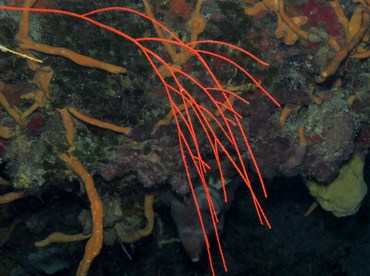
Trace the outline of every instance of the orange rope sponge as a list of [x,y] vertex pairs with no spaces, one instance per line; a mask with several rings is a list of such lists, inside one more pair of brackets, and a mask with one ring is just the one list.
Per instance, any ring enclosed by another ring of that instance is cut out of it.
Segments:
[[0,196],[0,204],[4,204],[9,203],[13,201],[21,198],[25,196],[25,193],[22,191],[16,191],[14,192],[10,192]]
[[153,206],[154,198],[154,194],[146,194],[145,196],[144,207],[144,213],[146,220],[146,224],[144,228],[140,229],[136,232],[131,234],[132,235],[127,235],[120,224],[116,224],[114,228],[116,233],[116,234],[121,241],[125,243],[133,243],[151,234],[153,230],[154,224],[154,215]]
[[51,234],[46,238],[40,241],[35,242],[35,246],[38,247],[44,247],[50,244],[55,243],[67,243],[71,242],[80,241],[84,240],[90,237],[90,235],[86,235],[82,233],[74,234],[67,234],[60,232],[55,232]]
[[360,28],[352,37],[350,41],[349,41],[339,50],[334,58],[321,73],[317,80],[318,83],[321,83],[327,79],[327,78],[335,73],[345,58],[350,54],[352,50],[356,48],[357,46],[361,41],[366,31],[367,31],[370,20],[370,17],[368,13],[364,13],[363,16],[362,23]]
[[95,119],[89,117],[80,113],[74,108],[70,107],[69,109],[68,107],[68,111],[77,118],[89,124],[102,128],[107,129],[123,134],[130,135],[132,131],[132,128],[126,127],[122,127],[109,123],[105,122]]
[[0,103],[7,112],[15,121],[19,123],[21,121],[21,117],[19,113],[13,108],[10,105],[8,101],[4,95],[0,92]]
[[75,129],[71,114],[69,113],[67,108],[65,107],[61,109],[58,109],[58,111],[62,119],[64,128],[65,128],[66,132],[66,140],[68,145],[70,146],[72,145],[75,134]]
[[102,247],[103,241],[103,205],[101,200],[95,187],[93,179],[89,173],[79,161],[76,157],[70,156],[66,154],[62,154],[61,158],[68,166],[81,180],[84,184],[86,192],[90,202],[91,207],[92,221],[92,232],[91,236],[86,245],[85,252],[84,256],[79,265],[76,275],[81,276],[87,275],[91,264],[95,257],[99,254]]
[[71,50],[64,48],[59,47],[55,47],[40,43],[37,43],[28,39],[26,39],[21,42],[20,48],[26,50],[32,50],[46,54],[62,56],[69,59],[75,63],[82,66],[89,67],[98,68],[106,71],[112,73],[123,73],[127,72],[127,69],[123,67],[114,65],[100,61],[96,59],[79,54]]
[[15,131],[8,127],[0,127],[0,138],[5,139],[9,139],[13,137],[14,137],[15,133]]
[[300,107],[285,105],[282,110],[279,120],[281,126],[285,125],[286,121],[290,114],[297,110]]
[[[33,41],[28,38],[29,30],[29,10],[24,10],[20,21],[18,35],[15,37],[19,40],[20,44],[19,48],[23,50],[32,50],[43,53],[48,54],[62,56],[69,59],[77,64],[82,66],[89,67],[98,68],[107,71],[111,73],[123,73],[127,72],[127,69],[123,67],[117,66],[97,60],[96,59],[79,54],[71,50],[64,48],[50,46],[45,44],[39,43]],[[32,7],[37,0],[25,0],[23,5],[26,9]]]
[[304,127],[298,127],[297,129],[299,141],[301,145],[303,145],[307,144],[307,141],[306,140]]

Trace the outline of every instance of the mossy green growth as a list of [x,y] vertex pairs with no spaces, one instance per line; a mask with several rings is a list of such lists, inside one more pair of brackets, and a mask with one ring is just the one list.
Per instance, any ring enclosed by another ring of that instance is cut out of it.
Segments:
[[363,199],[367,193],[367,186],[364,180],[363,174],[364,162],[359,154],[354,154],[348,163],[341,168],[339,174],[336,179],[327,186],[321,185],[315,181],[310,181],[306,184],[311,195],[316,198],[321,207],[327,211],[331,212],[338,217],[342,217],[352,215],[358,211]]

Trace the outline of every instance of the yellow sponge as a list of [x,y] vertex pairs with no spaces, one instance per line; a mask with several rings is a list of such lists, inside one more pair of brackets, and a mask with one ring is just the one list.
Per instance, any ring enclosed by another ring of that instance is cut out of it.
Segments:
[[355,214],[358,210],[364,197],[367,193],[367,186],[364,180],[363,176],[364,162],[359,154],[354,154],[348,163],[343,166],[340,170],[338,177],[332,182],[328,186],[324,186],[315,181],[310,181],[306,184],[311,195],[316,198],[321,207],[327,211],[331,212],[338,217],[342,217]]

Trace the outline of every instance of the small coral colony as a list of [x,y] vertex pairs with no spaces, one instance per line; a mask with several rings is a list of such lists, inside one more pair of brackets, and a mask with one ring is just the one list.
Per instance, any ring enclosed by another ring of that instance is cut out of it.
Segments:
[[[138,244],[151,236],[158,247],[179,241],[192,261],[197,262],[208,255],[209,273],[215,275],[219,267],[228,272],[221,234],[225,227],[224,219],[238,189],[248,189],[257,220],[271,229],[271,225],[260,201],[267,196],[270,180],[279,177],[300,177],[305,183],[313,202],[304,215],[309,216],[318,206],[338,217],[355,215],[368,192],[363,173],[369,146],[370,28],[370,0],[339,1],[304,0],[300,1],[266,0],[229,1],[191,0],[102,2],[88,4],[84,1],[8,0],[0,8],[0,104],[0,161],[1,247],[6,248],[24,223],[33,242],[24,254],[35,269],[50,274],[66,269],[73,269],[77,275],[86,275],[97,269],[95,259],[107,245],[121,244],[129,259],[128,245]],[[77,262],[61,263],[60,267],[40,266],[40,252],[48,252],[54,244],[65,244],[71,255],[80,256]],[[176,234],[166,238],[168,222],[156,208],[170,210],[172,223],[176,226]],[[1,271],[12,271],[17,260],[7,256],[1,265]],[[63,199],[68,194],[68,204],[53,208],[53,202]],[[69,222],[62,222],[59,217],[68,215]],[[30,204],[35,204],[35,211],[24,207]],[[48,208],[56,210],[46,215],[44,210]]]

